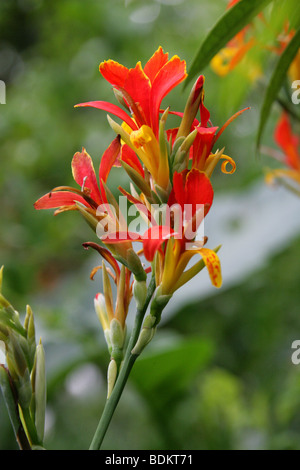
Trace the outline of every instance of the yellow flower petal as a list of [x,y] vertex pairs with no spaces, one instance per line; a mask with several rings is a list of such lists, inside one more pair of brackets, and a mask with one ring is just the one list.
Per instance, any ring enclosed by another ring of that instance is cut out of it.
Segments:
[[[225,160],[226,161],[222,162],[221,169],[222,172],[226,174],[231,174],[235,172],[236,168],[236,164],[235,162],[232,158],[228,156],[223,154],[220,158]],[[226,169],[228,162],[231,166],[231,168],[229,171]]]
[[137,149],[144,146],[151,141],[153,137],[153,133],[151,129],[148,126],[144,125],[136,131],[132,131],[130,135],[130,139],[132,143]]
[[207,268],[211,281],[214,286],[218,288],[221,287],[222,283],[222,279],[220,261],[218,256],[213,250],[206,248],[202,248],[197,252],[201,255],[204,262]]

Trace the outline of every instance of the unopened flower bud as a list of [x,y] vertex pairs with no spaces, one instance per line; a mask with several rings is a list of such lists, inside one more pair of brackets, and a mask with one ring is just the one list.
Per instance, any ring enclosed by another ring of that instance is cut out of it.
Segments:
[[106,307],[104,295],[102,293],[98,293],[95,297],[94,302],[95,311],[104,331],[108,329],[109,329],[109,322]]
[[26,315],[24,323],[24,327],[27,333],[27,338],[26,345],[29,350],[28,358],[30,363],[30,367],[34,366],[33,365],[36,348],[35,331],[35,329],[33,313],[29,305],[27,305],[26,310]]
[[43,347],[41,341],[36,348],[35,362],[31,377],[32,381],[32,387],[34,395],[35,409],[35,424],[38,437],[41,442],[43,441],[44,433],[45,422],[46,400],[46,384],[45,361],[45,356]]
[[110,338],[111,344],[113,349],[122,349],[124,344],[124,341],[125,337],[123,328],[120,322],[115,318],[113,318],[110,323]]
[[145,320],[144,324],[137,341],[134,347],[131,352],[132,355],[139,355],[142,351],[152,339],[155,333],[156,329],[154,326],[155,322],[156,322],[156,318],[151,315],[148,315]]
[[192,89],[186,104],[181,123],[177,134],[177,138],[182,136],[186,136],[190,133],[191,127],[198,111],[201,101],[203,98],[203,93],[204,77],[202,74],[196,81]]
[[172,294],[168,295],[164,294],[161,293],[161,286],[159,286],[156,290],[156,292],[151,304],[150,309],[150,314],[156,319],[155,322],[155,327],[159,323],[163,309],[164,309],[171,298]]
[[147,285],[145,281],[139,281],[135,280],[133,284],[133,294],[137,304],[138,309],[142,309],[144,306],[146,300],[147,294]]
[[108,367],[107,374],[107,400],[110,396],[112,391],[117,377],[118,369],[116,361],[113,359],[111,359],[111,360]]
[[197,129],[193,129],[195,130],[193,131],[187,135],[187,136],[183,141],[177,151],[174,157],[173,168],[173,172],[177,171],[178,172],[183,171],[188,165],[189,153],[190,149],[193,144],[197,134]]
[[136,252],[131,248],[131,249],[127,250],[126,263],[126,264],[130,270],[131,270],[134,275],[136,280],[141,281],[146,281],[147,276],[145,270],[144,270],[140,259]]

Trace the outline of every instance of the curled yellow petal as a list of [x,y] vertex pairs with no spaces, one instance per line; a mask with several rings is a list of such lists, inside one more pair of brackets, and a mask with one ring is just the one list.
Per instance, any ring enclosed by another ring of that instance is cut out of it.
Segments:
[[[234,160],[230,157],[226,155],[223,154],[220,158],[225,160],[226,161],[222,162],[221,169],[222,172],[226,174],[231,174],[235,172],[236,168],[236,164]],[[229,170],[227,170],[227,165],[229,164],[231,165],[231,169]]]

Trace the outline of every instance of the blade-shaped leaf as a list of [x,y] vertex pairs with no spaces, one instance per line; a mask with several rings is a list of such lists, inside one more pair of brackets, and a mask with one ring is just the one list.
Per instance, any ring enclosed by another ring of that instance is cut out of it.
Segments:
[[284,79],[291,63],[297,53],[300,46],[300,27],[295,34],[278,60],[269,82],[265,95],[263,103],[260,114],[260,119],[257,137],[256,145],[257,149],[259,147],[263,131],[270,112],[271,107],[277,96],[284,81]]
[[262,10],[274,0],[241,0],[238,3],[228,10],[224,14],[206,36],[188,72],[188,76],[185,82],[185,86],[189,83],[194,76],[202,70],[219,51],[221,49]]
[[19,416],[17,402],[15,395],[12,388],[13,387],[10,378],[9,374],[6,368],[1,363],[0,368],[0,385],[5,403],[6,404],[10,419],[17,441],[21,449],[25,450],[29,450],[31,447],[29,443],[25,433]]

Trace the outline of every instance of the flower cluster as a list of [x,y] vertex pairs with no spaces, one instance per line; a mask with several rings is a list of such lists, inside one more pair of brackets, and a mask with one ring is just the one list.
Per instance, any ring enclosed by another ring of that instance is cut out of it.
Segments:
[[[221,171],[232,174],[235,170],[235,161],[220,150],[214,150],[215,144],[229,123],[243,111],[236,113],[220,128],[213,126],[210,119],[210,113],[204,104],[204,79],[202,75],[197,79],[192,89],[183,112],[161,108],[162,100],[186,78],[186,63],[177,56],[170,58],[160,46],[143,68],[139,61],[134,68],[128,68],[112,60],[100,63],[100,74],[111,84],[118,104],[101,101],[93,101],[76,105],[76,107],[93,107],[108,112],[108,121],[116,136],[103,154],[99,168],[99,183],[96,176],[92,160],[85,149],[75,154],[72,161],[73,176],[79,188],[59,186],[35,202],[35,209],[55,208],[57,214],[67,210],[78,210],[100,238],[100,244],[87,243],[83,246],[95,248],[109,265],[102,264],[104,293],[97,295],[95,302],[96,310],[102,325],[111,355],[110,372],[109,376],[113,384],[120,367],[125,335],[125,322],[131,297],[135,297],[138,308],[142,308],[147,294],[147,275],[151,272],[157,288],[151,302],[150,315],[145,321],[140,338],[147,335],[147,341],[139,342],[134,350],[137,355],[152,336],[163,309],[174,293],[206,266],[212,283],[216,287],[220,287],[222,282],[220,262],[216,251],[206,247],[207,238],[196,239],[197,231],[212,206],[214,194],[211,178],[218,161],[222,160]],[[120,187],[120,193],[129,205],[137,209],[145,224],[145,229],[142,233],[128,226],[127,218],[107,184],[108,177],[113,166],[122,167],[130,177],[130,192]],[[178,127],[167,128],[167,119],[170,114],[177,116],[179,123]],[[157,219],[153,214],[153,207],[157,205],[166,209],[163,217]],[[109,278],[117,285],[117,296],[114,307]],[[189,263],[195,255],[200,255],[200,259],[189,267]],[[141,243],[140,251],[134,250],[134,242]]]

